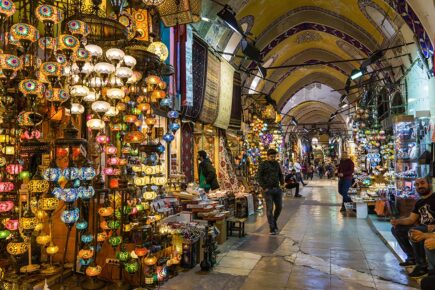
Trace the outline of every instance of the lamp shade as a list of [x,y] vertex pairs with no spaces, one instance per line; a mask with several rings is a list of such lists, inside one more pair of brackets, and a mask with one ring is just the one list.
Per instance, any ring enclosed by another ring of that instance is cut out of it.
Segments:
[[121,99],[125,97],[125,93],[122,89],[118,88],[109,88],[106,93],[107,97],[111,99]]
[[124,79],[124,80],[128,79],[133,76],[133,70],[127,67],[121,67],[117,68],[115,73],[116,77],[121,78],[119,79]]
[[53,51],[56,47],[57,40],[55,39],[57,38],[50,37],[46,36],[48,37],[43,37],[39,38],[38,43],[39,48],[40,48],[43,50],[49,50]]
[[88,87],[81,85],[75,85],[70,88],[70,93],[72,97],[75,97],[82,98],[86,97],[89,93],[90,92]]
[[112,106],[111,106],[107,112],[106,111],[105,116],[110,117],[114,117],[118,115],[119,114],[119,110],[116,107]]
[[100,62],[95,65],[94,70],[97,74],[103,75],[107,75],[112,73],[115,72],[115,68],[114,65],[111,64],[106,62]]
[[71,209],[68,209],[63,211],[61,215],[61,220],[66,224],[71,225],[75,223],[79,219],[79,215],[80,211],[79,208],[75,208]]
[[78,39],[75,36],[66,34],[63,34],[58,36],[57,45],[58,45],[57,49],[65,53],[69,53],[72,52],[77,51],[80,45],[80,43]]
[[25,96],[37,96],[41,95],[44,89],[44,87],[43,83],[37,80],[33,79],[25,79],[20,82],[18,87],[20,92]]
[[118,62],[124,59],[125,54],[121,49],[115,48],[111,48],[106,51],[106,55],[107,59],[108,59],[113,62]]
[[137,63],[136,59],[132,56],[128,55],[125,55],[123,60],[125,65],[130,68],[132,69]]
[[60,10],[56,7],[52,5],[43,4],[38,6],[35,11],[36,18],[40,21],[46,23],[56,24],[62,21],[62,14]]
[[68,22],[67,25],[69,31],[72,35],[76,35],[80,37],[87,36],[90,32],[89,26],[86,22],[79,20],[72,20]]
[[97,113],[105,113],[111,108],[110,103],[109,103],[105,101],[94,101],[91,106],[92,110],[96,112]]
[[105,122],[100,119],[91,119],[87,121],[87,127],[92,130],[101,130],[105,128]]
[[72,103],[71,106],[70,112],[72,115],[76,115],[83,114],[85,109],[84,106],[78,103]]
[[6,249],[8,253],[14,256],[22,255],[23,254],[27,252],[28,248],[28,243],[24,242],[21,238],[20,240],[12,241],[8,243]]
[[17,23],[11,26],[10,32],[11,36],[16,40],[22,42],[32,43],[38,40],[39,38],[39,32],[34,26],[24,23]]
[[85,46],[85,49],[88,50],[93,58],[99,58],[103,55],[103,51],[101,47],[97,45],[91,44],[89,44]]
[[94,91],[89,91],[89,92],[84,98],[83,96],[83,101],[88,102],[94,102],[99,99],[99,94],[98,94]]
[[159,56],[160,60],[164,62],[168,58],[169,54],[168,48],[167,47],[164,43],[159,41],[155,41],[150,44],[147,49],[150,52],[158,56]]
[[3,21],[7,18],[11,16],[16,12],[16,8],[15,5],[12,0],[0,0],[0,20],[4,20]]
[[58,206],[59,202],[59,201],[57,198],[53,197],[44,197],[39,200],[39,208],[44,211],[50,212],[56,210]]

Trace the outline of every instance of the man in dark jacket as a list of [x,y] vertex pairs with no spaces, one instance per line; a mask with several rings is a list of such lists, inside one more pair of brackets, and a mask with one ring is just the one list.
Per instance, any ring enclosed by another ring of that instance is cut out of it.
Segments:
[[200,163],[198,167],[198,173],[200,184],[200,188],[202,188],[207,192],[211,191],[209,189],[214,190],[219,188],[219,186],[217,178],[216,171],[207,155],[207,154],[204,150],[200,150],[199,152],[198,150],[198,158],[200,161]]
[[[277,220],[279,216],[282,209],[282,192],[280,186],[284,184],[284,180],[280,165],[275,159],[277,154],[277,151],[273,149],[269,149],[267,152],[267,160],[260,163],[259,168],[257,174],[257,178],[260,185],[264,190],[264,197],[266,205],[267,217],[270,228],[270,233],[275,236],[278,233]],[[275,205],[275,210],[272,209]]]
[[338,168],[338,175],[339,179],[338,184],[338,190],[339,194],[343,197],[342,206],[340,210],[341,211],[345,211],[345,208],[344,203],[347,202],[352,202],[352,199],[349,197],[348,192],[352,184],[352,180],[354,171],[354,165],[353,161],[349,158],[348,157],[347,153],[343,153]]

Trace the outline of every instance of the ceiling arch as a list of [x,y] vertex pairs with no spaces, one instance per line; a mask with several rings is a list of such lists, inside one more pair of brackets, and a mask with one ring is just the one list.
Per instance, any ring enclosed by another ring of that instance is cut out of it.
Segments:
[[292,90],[301,84],[306,85],[315,82],[319,82],[324,83],[334,88],[334,89],[343,88],[348,76],[338,73],[334,69],[327,66],[321,65],[304,68],[299,68],[294,71],[288,78],[281,82],[271,95],[271,97],[279,103],[282,103],[283,99],[291,97],[291,96],[300,89]]
[[[302,103],[291,109],[288,113],[284,123],[288,125],[290,120],[289,116],[295,117],[299,124],[308,124],[323,123],[327,123],[330,117],[330,115],[336,111],[337,109],[326,103],[318,101],[307,101]],[[342,115],[343,114],[338,114],[335,120],[343,124],[338,124],[342,127],[346,127],[346,124]]]
[[[297,18],[299,14],[310,10],[322,19],[335,19],[335,21],[342,20],[346,21],[346,26],[361,27],[361,30],[367,31],[368,35],[373,35],[380,40],[382,36],[368,19],[364,17],[358,5],[358,1],[352,0],[344,0],[340,1],[324,0],[309,1],[303,0],[281,1],[274,1],[273,6],[267,4],[268,1],[263,0],[261,1],[251,1],[238,12],[238,17],[242,17],[246,15],[256,15],[255,24],[252,31],[255,35],[262,36],[269,33],[269,30],[292,18]],[[309,19],[317,19],[307,15]],[[312,5],[307,7],[307,2]],[[385,2],[382,7],[386,7]]]
[[[320,62],[326,62],[342,60],[344,59],[342,57],[330,51],[329,51],[315,47],[309,48],[296,55],[295,55],[290,58],[285,62],[278,65],[288,65],[299,64],[303,63],[306,64]],[[272,94],[279,84],[287,78],[296,68],[291,68],[286,70],[282,69],[274,70],[268,76],[267,78],[278,82],[274,83],[266,82],[263,90],[269,92],[267,93]],[[349,75],[353,69],[358,67],[350,62],[344,63],[332,64],[327,65],[344,74]]]
[[277,102],[278,109],[281,111],[289,99],[302,89],[314,83],[321,83],[335,90],[341,89],[344,87],[344,83],[338,79],[333,76],[328,74],[319,73],[315,73],[306,76],[301,79],[295,83],[284,93],[282,98]]
[[313,83],[306,86],[298,91],[290,98],[288,100],[281,111],[282,114],[286,114],[293,108],[298,106],[299,104],[310,101],[315,101],[327,104],[333,108],[338,109],[339,105],[340,99],[341,94],[339,93],[329,86],[321,83]]

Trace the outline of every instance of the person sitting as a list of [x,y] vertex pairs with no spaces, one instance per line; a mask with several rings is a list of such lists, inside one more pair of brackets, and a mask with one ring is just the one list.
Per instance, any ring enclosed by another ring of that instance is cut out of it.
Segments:
[[393,226],[391,230],[398,242],[400,246],[407,256],[406,262],[400,263],[401,266],[406,266],[417,265],[409,275],[411,277],[420,277],[428,273],[426,257],[424,246],[425,239],[429,236],[423,233],[431,232],[435,230],[435,196],[431,190],[431,182],[430,178],[417,178],[415,182],[415,187],[421,198],[416,203],[409,217],[398,219],[392,219],[391,223]]
[[296,190],[294,197],[301,197],[303,196],[299,194],[299,189],[300,185],[298,181],[297,182],[296,171],[294,168],[285,178],[285,188],[287,189],[291,189],[295,188]]

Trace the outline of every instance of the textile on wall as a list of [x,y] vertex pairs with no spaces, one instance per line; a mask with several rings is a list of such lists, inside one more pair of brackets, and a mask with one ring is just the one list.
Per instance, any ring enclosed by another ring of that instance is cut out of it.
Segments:
[[207,63],[207,52],[208,54],[207,46],[204,42],[197,37],[193,35],[192,52],[192,67],[193,99],[193,106],[185,106],[185,116],[190,118],[194,120],[198,119],[200,113],[203,105],[204,96],[206,83]]
[[194,167],[194,134],[193,136],[194,129],[193,124],[189,123],[183,123],[181,130],[181,167],[182,171],[186,177],[186,182],[192,182],[194,179],[194,171],[193,173]]
[[241,80],[240,73],[236,72],[235,71],[233,78],[233,95],[232,100],[231,115],[229,128],[235,130],[241,130],[241,126],[242,106],[242,93]]
[[216,119],[218,111],[219,101],[220,85],[220,78],[221,66],[220,61],[217,56],[214,55],[210,52],[208,52],[207,63],[207,77],[204,98],[203,104],[199,119],[206,124],[213,124]]
[[229,153],[225,145],[225,137],[221,136],[219,139],[219,167],[218,178],[221,191],[222,190],[228,190],[234,192],[234,193],[239,191],[239,183],[234,169],[231,161]]
[[215,126],[222,129],[228,129],[230,122],[232,105],[233,91],[233,85],[234,69],[227,61],[222,61],[220,64],[220,86],[219,101],[218,112],[217,117],[214,123],[214,127]]

